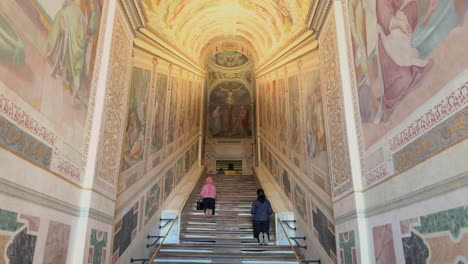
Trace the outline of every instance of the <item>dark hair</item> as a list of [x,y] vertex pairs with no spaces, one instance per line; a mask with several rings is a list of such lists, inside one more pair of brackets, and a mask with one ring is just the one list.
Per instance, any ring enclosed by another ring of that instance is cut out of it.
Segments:
[[263,201],[264,203],[266,199],[263,189],[258,189],[257,192],[258,197],[257,198],[259,201],[263,203]]

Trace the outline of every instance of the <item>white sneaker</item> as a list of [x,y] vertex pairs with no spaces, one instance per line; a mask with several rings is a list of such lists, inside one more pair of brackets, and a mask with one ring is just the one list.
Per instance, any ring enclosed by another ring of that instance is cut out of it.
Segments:
[[262,245],[263,245],[264,241],[263,233],[259,233],[259,244]]
[[263,233],[264,238],[263,239],[264,245],[268,245],[268,241],[269,243],[268,238],[268,234],[267,233]]

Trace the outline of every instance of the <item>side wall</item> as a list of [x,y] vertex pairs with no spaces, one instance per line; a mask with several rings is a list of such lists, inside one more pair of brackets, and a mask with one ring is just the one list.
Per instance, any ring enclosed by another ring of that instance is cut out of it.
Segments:
[[176,189],[187,175],[200,174],[201,168],[198,161],[201,135],[200,116],[202,100],[202,79],[198,72],[187,68],[177,62],[161,58],[161,51],[145,49],[138,43],[133,46],[133,57],[131,61],[128,80],[123,101],[125,105],[119,113],[122,123],[117,131],[119,151],[114,152],[112,148],[106,149],[106,130],[102,134],[102,148],[109,151],[107,156],[103,156],[99,165],[102,175],[106,175],[106,169],[115,166],[113,172],[117,172],[114,179],[117,183],[116,206],[113,225],[112,240],[112,263],[128,263],[131,258],[147,258],[153,249],[147,249],[146,244],[153,241],[148,241],[146,235],[159,235],[159,220],[163,207],[169,202],[168,198],[174,189]]
[[[466,223],[468,170],[466,155],[468,88],[467,61],[463,56],[468,34],[466,4],[462,1],[440,1],[438,5],[429,5],[431,1],[414,1],[404,5],[393,1],[368,1],[357,0],[345,2],[334,1],[324,29],[320,34],[321,59],[333,54],[333,58],[321,60],[321,68],[339,73],[329,79],[341,85],[336,93],[329,93],[324,100],[340,104],[343,112],[346,141],[350,154],[346,162],[349,166],[348,185],[342,184],[332,188],[336,221],[338,258],[340,263],[465,263],[468,259],[466,251],[468,227]],[[337,107],[331,104],[325,108],[328,113]]]
[[258,139],[260,146],[260,168],[259,172],[268,174],[276,185],[293,204],[297,223],[297,236],[306,236],[307,240],[301,243],[308,244],[308,250],[301,252],[306,259],[315,259],[319,257],[323,263],[336,262],[335,233],[328,165],[328,159],[322,95],[322,88],[320,74],[318,52],[312,47],[304,49],[306,53],[298,58],[270,67],[274,69],[261,74],[257,79],[258,91],[257,89],[258,104],[259,128]]
[[[7,41],[0,45],[0,198],[0,263],[82,263],[90,259],[90,263],[103,263],[109,260],[115,195],[94,185],[94,173],[88,160],[95,160],[96,151],[90,141],[100,135],[97,129],[100,125],[103,97],[111,47],[115,9],[115,1],[93,1],[71,2],[66,5],[57,2],[43,5],[43,1],[1,1],[0,6],[0,38]],[[128,41],[122,56],[131,55],[131,32],[121,36],[123,42]],[[81,24],[73,25],[78,20]]]

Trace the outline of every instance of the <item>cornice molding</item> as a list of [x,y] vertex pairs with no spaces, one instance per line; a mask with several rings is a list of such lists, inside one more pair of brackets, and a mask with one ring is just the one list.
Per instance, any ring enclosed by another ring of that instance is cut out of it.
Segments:
[[315,37],[315,34],[312,34],[312,31],[307,31],[311,34],[306,35],[298,41],[292,43],[280,54],[271,60],[267,63],[256,69],[255,74],[257,78],[265,75],[295,60],[308,54],[316,51],[318,47],[318,42]]
[[48,195],[17,184],[8,180],[0,178],[0,193],[13,197],[48,208],[54,210],[64,213],[71,216],[82,217],[88,217],[101,222],[109,224],[112,224],[113,220],[113,215],[109,215],[105,213],[92,208],[80,208],[79,206],[69,203]]
[[179,52],[170,44],[164,40],[153,34],[150,30],[144,28],[140,28],[136,33],[136,38],[134,41],[134,46],[139,49],[147,52],[163,60],[167,61],[187,70],[196,74],[201,77],[204,77],[205,72],[201,67],[192,60],[188,58],[183,54]]
[[317,0],[316,3],[317,1],[316,7],[314,13],[310,18],[308,22],[309,29],[313,30],[316,34],[316,38],[317,40],[320,35],[323,27],[323,25],[326,20],[326,19],[330,12],[332,5],[334,0]]
[[366,210],[352,210],[339,216],[336,216],[336,225],[342,224],[355,219],[358,217],[368,218],[373,216],[380,215],[393,210],[397,210],[403,207],[412,205],[444,194],[464,188],[468,187],[468,173],[466,172],[426,187],[414,192],[409,193],[401,196],[381,203],[365,209]]
[[146,20],[142,19],[145,17],[141,8],[138,1],[132,0],[120,0],[120,3],[122,6],[127,19],[134,34],[140,28],[144,27],[145,23],[146,25]]

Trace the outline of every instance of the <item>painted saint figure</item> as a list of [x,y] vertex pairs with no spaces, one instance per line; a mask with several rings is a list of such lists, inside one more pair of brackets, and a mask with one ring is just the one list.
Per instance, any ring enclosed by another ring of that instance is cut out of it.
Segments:
[[377,0],[376,10],[377,14],[377,22],[380,27],[378,39],[378,52],[380,61],[383,89],[381,103],[374,122],[379,124],[380,120],[387,121],[395,108],[403,99],[426,74],[432,65],[432,60],[427,61],[420,59],[417,50],[411,46],[411,41],[412,35],[417,24],[417,3],[414,1],[402,0]]
[[212,135],[215,136],[219,136],[222,132],[223,128],[222,130],[222,116],[220,112],[220,106],[216,106],[216,109],[213,111],[212,116]]
[[240,135],[242,136],[249,136],[250,134],[250,117],[248,109],[242,105],[240,109],[240,120],[241,118]]
[[79,105],[79,94],[83,85],[83,78],[87,71],[86,58],[86,52],[89,40],[93,33],[92,29],[88,27],[86,20],[79,6],[73,1],[69,0],[65,0],[62,7],[58,12],[55,17],[49,37],[47,56],[52,64],[52,70],[51,75],[55,77],[59,76],[63,81],[69,85],[73,95],[74,100],[73,105]]

